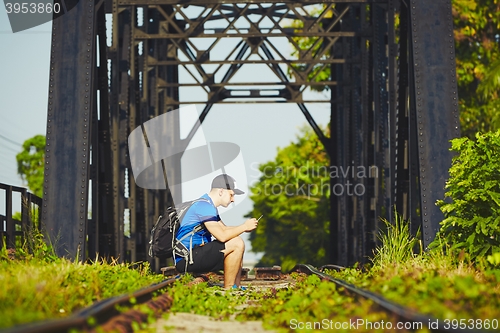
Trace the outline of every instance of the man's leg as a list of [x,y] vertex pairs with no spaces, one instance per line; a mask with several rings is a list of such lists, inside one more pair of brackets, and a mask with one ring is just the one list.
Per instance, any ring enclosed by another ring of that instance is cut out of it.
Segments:
[[244,242],[242,238],[238,236],[230,240],[225,243],[225,250],[222,251],[225,257],[224,260],[224,288],[231,288],[235,284],[239,286],[240,282],[242,263],[243,256],[245,248]]

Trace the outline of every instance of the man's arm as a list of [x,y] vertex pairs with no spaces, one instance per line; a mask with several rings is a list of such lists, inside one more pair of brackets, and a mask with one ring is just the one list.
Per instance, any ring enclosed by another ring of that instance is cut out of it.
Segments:
[[238,236],[244,232],[248,232],[253,230],[257,228],[258,222],[256,218],[252,218],[247,220],[242,224],[238,226],[227,226],[221,221],[208,221],[204,223],[209,232],[218,240],[224,243]]

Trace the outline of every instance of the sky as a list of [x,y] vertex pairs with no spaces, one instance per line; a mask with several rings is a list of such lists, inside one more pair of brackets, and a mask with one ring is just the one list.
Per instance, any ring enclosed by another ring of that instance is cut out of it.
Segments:
[[[6,12],[1,8],[0,15],[0,112],[0,183],[19,186],[26,186],[17,174],[15,155],[20,152],[22,143],[37,134],[45,134],[47,113],[51,22],[17,33],[12,33]],[[240,187],[246,188],[259,179],[258,165],[274,159],[278,148],[289,145],[297,136],[301,127],[308,126],[306,119],[296,104],[274,103],[276,104],[242,104],[214,105],[201,127],[202,136],[198,135],[193,144],[199,143],[200,139],[209,142],[232,142],[240,147],[240,155],[234,165],[227,170],[233,170],[233,175]],[[252,210],[252,203],[249,197],[245,195],[236,198],[237,204],[220,215],[227,225],[237,225],[244,222],[244,216]],[[318,124],[326,126],[330,118],[329,104],[311,104],[306,105]],[[240,79],[260,81],[265,81],[266,69],[247,68],[243,66],[239,73]],[[210,189],[186,187],[183,199],[190,199],[206,192]],[[5,214],[5,194],[0,190],[0,214]],[[289,46],[285,40],[276,41],[280,50]],[[309,93],[311,98],[329,98],[319,93]],[[245,260],[254,260],[255,254],[246,252]],[[180,91],[181,99],[185,99],[191,94]],[[202,110],[203,105],[195,105],[198,113]],[[251,247],[244,233],[247,249]],[[190,129],[192,120],[185,122]],[[14,211],[20,210],[18,203]],[[271,81],[277,81],[275,76]]]

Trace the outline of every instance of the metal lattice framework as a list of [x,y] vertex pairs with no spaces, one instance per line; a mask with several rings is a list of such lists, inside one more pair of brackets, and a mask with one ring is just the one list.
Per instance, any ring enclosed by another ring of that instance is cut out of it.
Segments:
[[[375,245],[380,216],[391,219],[393,208],[411,219],[413,232],[421,228],[425,247],[432,241],[438,229],[442,214],[433,202],[443,196],[443,188],[451,158],[448,141],[459,134],[451,8],[450,2],[389,0],[385,1],[252,1],[248,3],[229,3],[211,0],[120,0],[108,1],[81,0],[69,12],[54,20],[49,97],[43,222],[52,237],[61,236],[59,255],[79,256],[80,260],[97,253],[119,257],[129,261],[146,260],[147,235],[155,218],[173,198],[179,198],[181,194],[140,189],[128,171],[127,134],[145,121],[186,104],[200,103],[205,105],[200,117],[201,124],[215,103],[297,103],[329,154],[331,167],[370,166],[369,173],[363,177],[351,173],[331,179],[330,259],[332,263],[344,265],[366,260]],[[330,137],[321,131],[306,107],[307,103],[329,103],[331,108]],[[255,82],[238,75],[243,66],[266,66],[269,74]],[[329,100],[304,98],[305,92],[310,86],[327,88],[331,92]],[[364,191],[360,196],[336,191],[337,186],[349,183],[363,184]],[[106,46],[106,14],[112,15],[112,45]],[[293,55],[278,46],[277,38],[292,45]],[[179,138],[179,121],[168,128],[173,138]],[[197,89],[196,100],[181,97],[191,89]],[[92,191],[92,218],[87,217],[89,191]],[[126,213],[129,217],[129,237],[123,237]],[[196,132],[195,126],[185,140],[186,145]]]

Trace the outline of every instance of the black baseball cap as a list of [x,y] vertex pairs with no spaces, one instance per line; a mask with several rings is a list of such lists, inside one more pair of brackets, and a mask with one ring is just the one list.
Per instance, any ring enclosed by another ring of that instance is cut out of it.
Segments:
[[212,182],[212,188],[221,188],[231,190],[233,190],[236,195],[240,195],[246,193],[241,190],[237,188],[236,187],[236,183],[234,179],[230,176],[226,174],[222,174],[215,177]]

